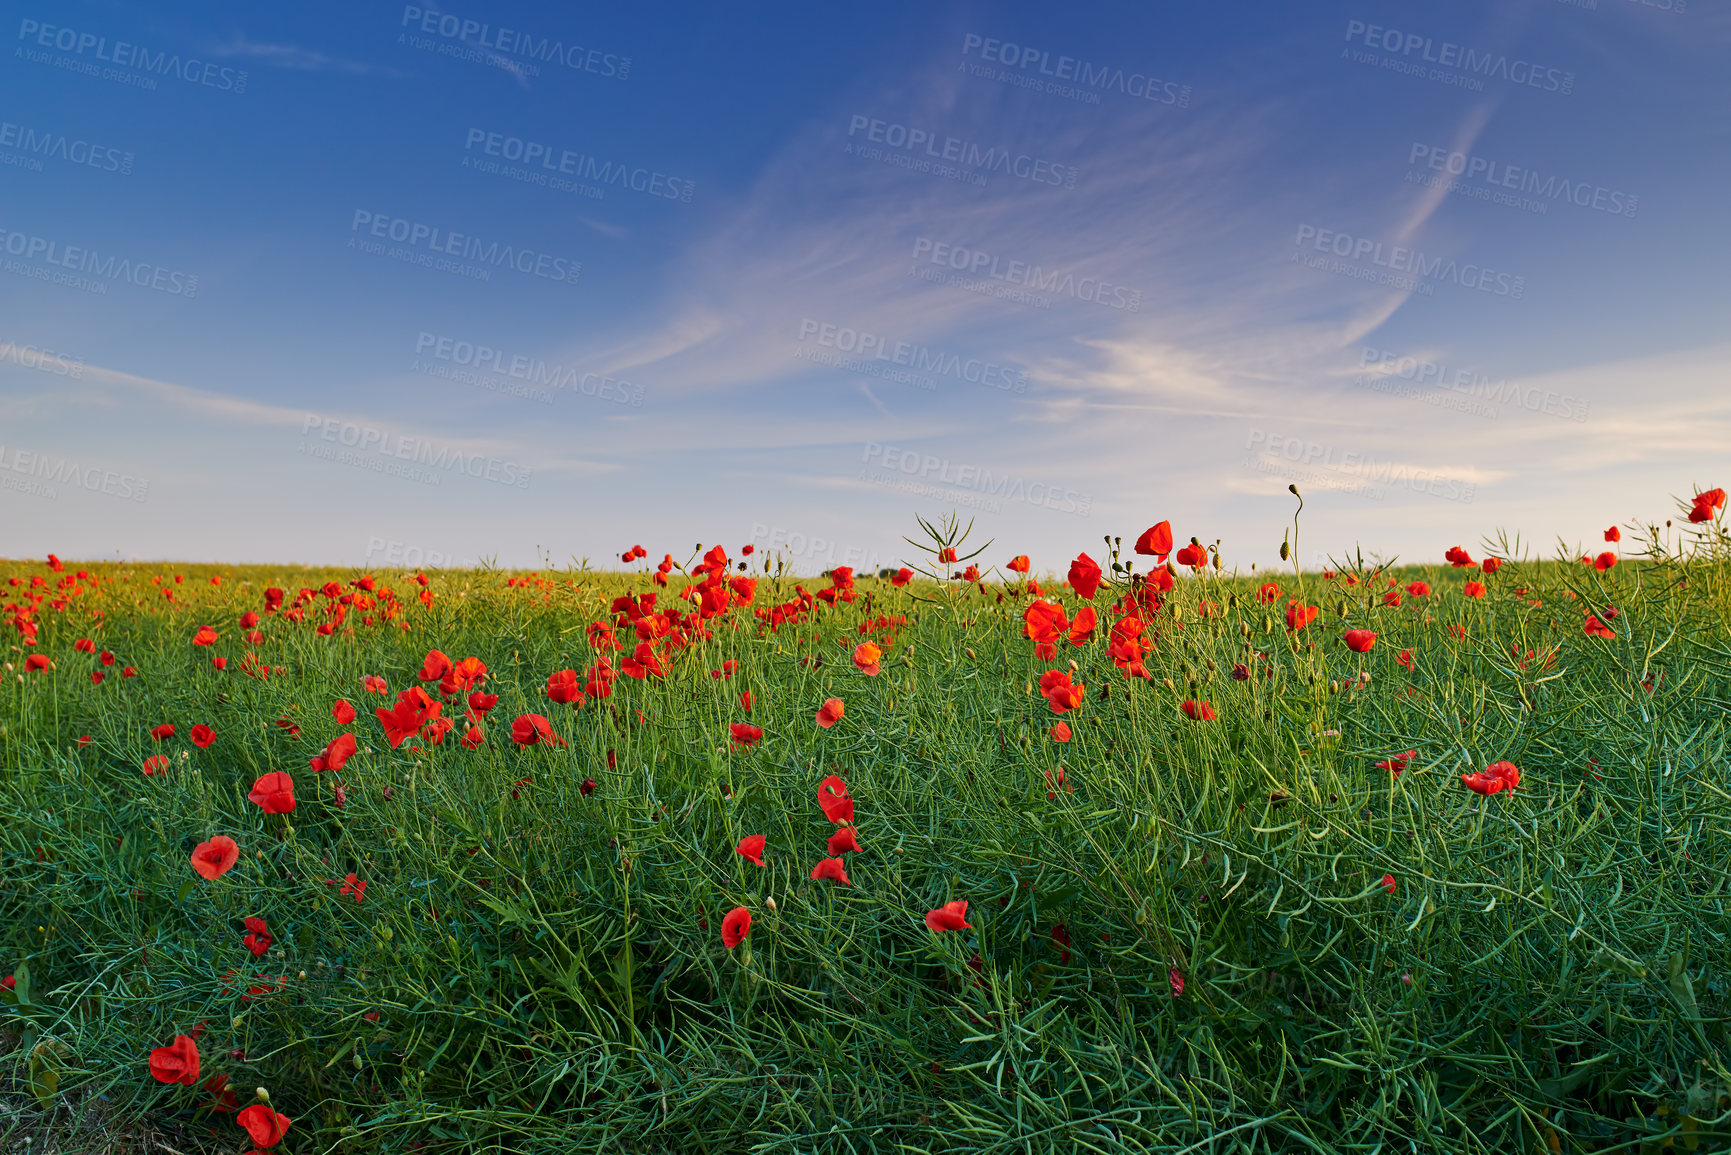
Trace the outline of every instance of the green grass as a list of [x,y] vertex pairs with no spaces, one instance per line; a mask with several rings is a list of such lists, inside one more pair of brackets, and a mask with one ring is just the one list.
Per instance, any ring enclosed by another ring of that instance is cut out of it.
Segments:
[[[1613,569],[1511,559],[1493,576],[1441,567],[1273,579],[1324,612],[1296,634],[1254,594],[1265,577],[1184,577],[1149,624],[1148,680],[1124,676],[1105,649],[1117,591],[1102,589],[1096,638],[1039,662],[1005,585],[858,579],[858,597],[768,632],[752,611],[794,599],[796,579],[760,570],[755,602],[713,619],[658,679],[619,678],[611,698],[576,709],[546,700],[547,674],[590,664],[586,627],[644,575],[550,572],[508,588],[504,572],[439,572],[426,607],[409,575],[378,574],[406,603],[397,620],[314,633],[321,596],[298,624],[267,614],[249,645],[238,617],[264,608],[262,590],[351,582],[358,572],[237,567],[0,563],[0,577],[47,578],[34,648],[11,629],[0,711],[0,969],[28,976],[0,1010],[0,1073],[47,1104],[102,1101],[110,1118],[155,1119],[235,1150],[245,1137],[202,1081],[226,1073],[245,1107],[260,1086],[294,1123],[280,1151],[1628,1151],[1731,1146],[1726,879],[1731,857],[1726,708],[1731,695],[1731,554],[1717,527],[1686,546],[1652,543]],[[498,700],[481,747],[388,748],[371,708],[392,703],[432,648],[485,661]],[[862,853],[847,855],[851,888],[807,880],[833,828],[817,805],[818,781],[833,771],[851,786]],[[147,1052],[204,1022],[200,1086],[163,1085],[148,1075]],[[1039,675],[1074,661],[1088,695],[1057,745]],[[864,620],[902,615],[877,678],[848,661]],[[240,864],[213,882],[191,871],[193,845],[221,832],[241,844]],[[277,769],[295,777],[294,813],[268,816],[246,798],[254,779]],[[1459,778],[1501,759],[1521,767],[1514,795],[1477,796]],[[340,774],[314,775],[306,760],[347,729],[363,748]],[[515,748],[510,719],[545,713],[568,746]],[[949,899],[967,899],[973,930],[933,934],[922,916]],[[740,904],[755,920],[744,946],[722,947],[720,916]],[[264,916],[277,941],[262,959],[241,945],[245,916]],[[1382,607],[1389,577],[1430,582],[1433,594]],[[1615,639],[1585,636],[1584,614],[1611,606]],[[730,750],[728,722],[763,726],[756,749]],[[749,833],[767,835],[764,870],[732,852]],[[1350,653],[1340,634],[1362,626],[1379,634],[1369,654]],[[361,903],[325,883],[352,871],[369,884]],[[1409,748],[1418,754],[1398,780],[1373,763]],[[847,714],[827,731],[812,716],[833,695]],[[0,1148],[18,1149],[28,1126],[0,1120]],[[1186,720],[1183,700],[1210,700],[1218,721]],[[72,646],[84,636],[118,656],[112,668]],[[275,670],[263,681],[237,668],[249,649]],[[345,728],[328,711],[339,696],[362,712]],[[1045,594],[1073,613],[1080,599],[1049,579]],[[186,741],[195,722],[217,730],[208,750]],[[689,611],[677,572],[661,603]],[[48,654],[52,669],[23,673],[24,653]],[[363,691],[364,674],[387,678],[390,698]],[[190,642],[202,623],[222,635],[208,650]],[[1463,574],[1486,582],[1484,599],[1462,596]],[[160,749],[169,772],[139,772]]]

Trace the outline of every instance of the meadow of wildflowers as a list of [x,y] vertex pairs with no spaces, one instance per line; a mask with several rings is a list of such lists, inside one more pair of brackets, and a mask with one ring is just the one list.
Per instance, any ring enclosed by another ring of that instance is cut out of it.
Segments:
[[797,578],[747,545],[654,556],[634,545],[615,569],[415,573],[27,560],[0,562],[7,649],[0,710],[0,1150],[51,1133],[116,1144],[146,1124],[178,1151],[1594,1151],[1723,1150],[1731,1140],[1726,884],[1731,848],[1726,712],[1731,696],[1731,545],[1717,488],[1646,525],[1610,527],[1588,552],[1537,562],[1511,542],[1437,543],[1434,563],[1243,574],[1165,521],[1070,560],[976,545],[955,522],[931,523],[903,569]]

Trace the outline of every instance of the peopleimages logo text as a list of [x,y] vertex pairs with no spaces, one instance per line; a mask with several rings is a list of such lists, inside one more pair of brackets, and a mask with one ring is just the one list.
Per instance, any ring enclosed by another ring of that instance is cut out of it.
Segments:
[[973,276],[984,276],[1043,293],[1049,293],[1128,312],[1138,312],[1142,298],[1141,291],[1093,277],[1076,277],[1072,272],[1043,268],[1039,265],[924,237],[917,237],[914,243],[912,258],[916,265],[923,261]]
[[0,121],[0,148],[18,150],[22,154],[38,158],[57,159],[76,166],[85,166],[102,171],[131,175],[134,156],[131,152],[54,132],[6,121]]
[[356,209],[351,226],[351,233],[388,240],[432,253],[450,256],[484,265],[506,268],[552,281],[573,284],[579,280],[582,267],[580,262],[531,249],[485,241],[478,237],[403,218]]
[[1451,258],[1428,257],[1421,251],[1397,245],[1385,246],[1385,242],[1301,223],[1293,244],[1301,250],[1308,242],[1313,249],[1352,261],[1368,261],[1373,265],[1421,278],[1452,283],[1462,287],[1520,300],[1524,294],[1525,278],[1498,271],[1473,263],[1460,263]]
[[1069,81],[1089,89],[1118,92],[1133,97],[1181,107],[1187,106],[1191,92],[1190,86],[1158,78],[1144,73],[1099,65],[1061,54],[1054,59],[1050,51],[970,33],[965,35],[962,53],[964,57],[977,53],[981,60],[1024,71],[1031,71],[1058,81]]
[[[528,488],[533,472],[532,468],[507,460],[381,429],[310,413],[303,418],[301,453],[387,473],[395,462],[409,462],[517,488]],[[320,440],[355,451],[346,455],[327,451],[309,443],[315,433]],[[409,467],[403,475],[437,484],[439,475]]]
[[27,44],[83,57],[159,76],[173,76],[188,83],[241,94],[246,91],[248,72],[165,51],[153,51],[146,47],[121,40],[111,42],[104,36],[26,18],[21,21],[17,39]]
[[1585,421],[1589,414],[1590,400],[1501,379],[1494,379],[1476,370],[1461,368],[1452,370],[1445,364],[1370,346],[1362,346],[1360,367],[1372,371],[1359,379],[1379,392],[1390,392],[1393,381],[1412,382],[1416,386],[1444,389],[1471,398],[1504,405],[1514,405],[1528,410],[1579,422]]
[[1019,393],[1026,392],[1028,378],[1015,367],[973,358],[964,358],[956,354],[905,341],[892,341],[884,336],[807,318],[801,322],[799,341],[814,340],[819,346],[855,355],[863,361],[880,360],[921,372],[953,377],[973,383]]
[[556,38],[489,24],[428,8],[409,5],[404,8],[401,25],[424,34],[530,61],[559,64],[569,69],[623,81],[628,78],[632,58],[564,42]]
[[671,200],[690,202],[695,186],[692,180],[674,177],[659,171],[609,160],[603,161],[591,155],[539,142],[472,127],[466,132],[465,151],[530,166],[538,166],[547,173],[573,177],[604,187],[613,186]]
[[423,331],[419,332],[415,344],[416,357],[425,357],[522,381],[534,386],[571,391],[624,405],[642,407],[644,387],[614,377],[547,362],[543,359],[512,353],[480,343]]
[[1459,178],[1463,184],[1488,186],[1527,194],[1550,201],[1562,200],[1577,206],[1616,215],[1635,217],[1639,199],[1635,195],[1581,181],[1572,181],[1553,174],[1544,176],[1532,169],[1416,141],[1411,144],[1408,164],[1421,164],[1432,171]]
[[199,280],[197,275],[167,268],[148,262],[137,262],[111,253],[105,256],[96,250],[83,246],[65,244],[56,240],[7,229],[0,225],[0,252],[29,261],[41,261],[56,268],[72,270],[108,281],[124,281],[171,295],[193,298],[197,295]]
[[1345,39],[1394,56],[1408,58],[1416,53],[1421,61],[1485,78],[1498,79],[1565,95],[1572,93],[1575,76],[1573,72],[1510,57],[1504,53],[1480,51],[1472,47],[1356,20],[1349,20]]
[[931,130],[856,114],[850,118],[848,137],[864,136],[865,141],[986,172],[997,172],[1038,183],[1074,189],[1079,173],[1077,168],[1037,157],[937,133]]

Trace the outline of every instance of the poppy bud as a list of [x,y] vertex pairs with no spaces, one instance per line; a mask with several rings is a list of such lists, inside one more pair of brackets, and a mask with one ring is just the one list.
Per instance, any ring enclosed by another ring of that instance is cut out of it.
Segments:
[[267,1103],[271,1100],[268,1091],[262,1087],[257,1087],[256,1092],[257,1098],[262,1102]]
[[778,909],[775,901],[772,896],[768,896],[765,900],[766,908],[773,913]]

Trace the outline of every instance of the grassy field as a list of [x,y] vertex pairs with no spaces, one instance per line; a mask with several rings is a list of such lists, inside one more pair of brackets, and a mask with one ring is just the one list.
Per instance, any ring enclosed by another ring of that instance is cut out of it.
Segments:
[[[936,530],[927,575],[791,577],[761,555],[618,568],[410,573],[199,565],[0,562],[8,650],[0,702],[0,976],[0,1150],[54,1133],[123,1136],[146,1124],[174,1150],[267,1147],[284,1152],[1184,1151],[1509,1152],[1724,1150],[1731,1142],[1726,882],[1731,856],[1726,710],[1731,694],[1731,554],[1720,520],[1625,529],[1614,566],[1524,559],[1512,542],[1473,546],[1473,563],[1233,575],[1190,547],[1166,590],[1154,557],[1096,552],[1106,584],[1091,592],[1086,567],[1027,581],[1000,545],[973,559],[986,576],[951,580],[973,548]],[[760,866],[735,848],[761,834]]]

